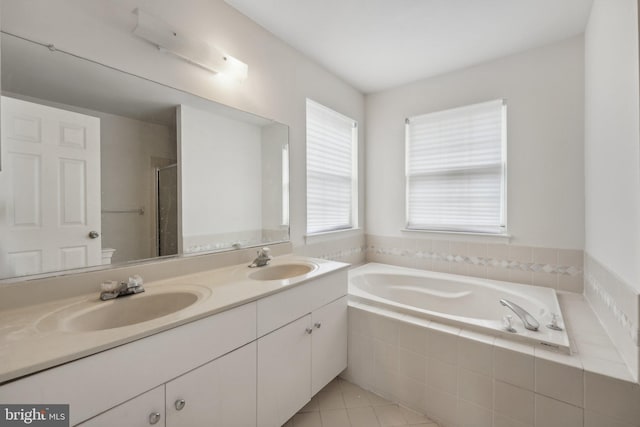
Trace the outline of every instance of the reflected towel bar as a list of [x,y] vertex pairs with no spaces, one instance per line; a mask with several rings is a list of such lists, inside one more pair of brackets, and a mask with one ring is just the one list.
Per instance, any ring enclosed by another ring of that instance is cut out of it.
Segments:
[[136,213],[140,215],[144,215],[145,211],[144,207],[141,207],[137,209],[121,210],[102,210],[101,213]]

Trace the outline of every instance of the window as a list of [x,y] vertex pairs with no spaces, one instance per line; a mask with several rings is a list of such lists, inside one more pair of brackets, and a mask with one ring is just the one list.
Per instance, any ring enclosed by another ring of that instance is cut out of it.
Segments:
[[306,123],[307,127],[307,234],[354,228],[357,227],[357,122],[311,100],[307,99],[306,107],[307,119]]
[[502,99],[413,117],[406,120],[406,198],[407,228],[421,230],[471,232],[501,234],[506,232],[506,105]]

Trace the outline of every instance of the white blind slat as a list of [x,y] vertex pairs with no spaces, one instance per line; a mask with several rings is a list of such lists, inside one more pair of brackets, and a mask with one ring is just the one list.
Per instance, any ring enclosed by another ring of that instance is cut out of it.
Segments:
[[499,233],[504,231],[505,223],[505,137],[505,107],[502,99],[414,117],[408,120],[406,127],[407,155],[406,170],[407,192],[407,228],[424,229]]
[[307,233],[313,233],[343,229],[353,227],[355,165],[354,153],[356,141],[355,121],[313,101],[307,99]]

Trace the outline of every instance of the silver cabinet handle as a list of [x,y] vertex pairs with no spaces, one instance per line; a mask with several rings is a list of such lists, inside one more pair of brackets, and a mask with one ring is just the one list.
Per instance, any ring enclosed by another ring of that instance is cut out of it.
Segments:
[[321,328],[321,324],[320,322],[316,322],[315,324],[314,322],[314,327],[318,329]]
[[154,424],[158,423],[160,421],[161,415],[159,412],[154,412],[149,415],[149,423],[153,425]]
[[88,235],[90,237],[88,238],[95,239],[97,238],[101,235],[96,231],[90,231]]
[[174,404],[176,409],[177,410],[179,411],[183,409],[184,408],[186,403],[184,399],[177,399]]
[[306,328],[305,331],[307,334],[312,334],[313,330],[313,329],[310,328]]

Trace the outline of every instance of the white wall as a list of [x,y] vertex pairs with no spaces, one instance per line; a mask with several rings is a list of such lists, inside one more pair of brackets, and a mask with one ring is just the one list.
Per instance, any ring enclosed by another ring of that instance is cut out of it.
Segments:
[[406,117],[499,98],[507,98],[508,118],[508,233],[513,235],[512,244],[582,250],[584,241],[583,129],[583,38],[577,37],[562,42],[375,94],[366,96],[367,170],[367,234],[387,236],[408,236],[400,231],[405,225],[404,198],[404,121]]
[[261,184],[262,170],[261,166],[262,154],[261,127],[199,110],[182,104],[179,109],[179,140],[180,161],[181,213],[183,252],[191,252],[189,246],[216,242],[216,236],[223,234],[262,229],[262,189]]
[[101,118],[101,174],[102,210],[124,210],[145,208],[144,216],[133,213],[102,213],[102,247],[116,249],[112,259],[112,263],[150,258],[155,256],[156,211],[154,193],[154,174],[152,158],[169,159],[166,163],[174,163],[177,157],[175,132],[167,126],[149,123],[104,113],[96,112],[95,115]]
[[638,34],[638,5],[636,0],[595,0],[585,35],[585,122],[586,251],[598,261],[640,291],[640,168]]
[[262,163],[261,190],[263,195],[262,200],[262,228],[275,231],[284,228],[282,222],[283,217],[282,213],[283,209],[282,201],[283,193],[283,161],[282,157],[283,149],[283,141],[287,141],[288,136],[286,127],[276,124],[262,126]]
[[[362,94],[308,59],[220,0],[157,0],[151,1],[131,0],[2,0],[2,30],[33,39],[54,44],[60,48],[114,67],[200,95],[289,125],[291,148],[291,234],[293,245],[303,245],[306,226],[305,149],[305,98],[309,97],[359,121],[364,123],[364,99]],[[165,54],[130,34],[137,21],[131,11],[138,6],[169,23],[189,36],[212,44],[228,52],[249,65],[249,77],[243,84],[234,84],[215,77],[206,71]],[[364,194],[361,190],[360,205],[364,205]],[[364,135],[360,135],[360,147],[364,146]],[[364,213],[360,212],[360,223],[364,223]],[[364,164],[363,149],[360,163]]]
[[586,192],[585,295],[636,379],[640,376],[640,144],[640,102],[638,26],[638,0],[595,0],[585,34],[585,186]]

